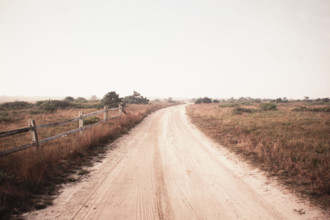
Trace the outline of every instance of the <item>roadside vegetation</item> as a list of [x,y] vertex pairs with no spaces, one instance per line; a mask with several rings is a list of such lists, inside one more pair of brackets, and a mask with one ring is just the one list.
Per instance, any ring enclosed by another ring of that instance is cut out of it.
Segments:
[[[83,135],[77,134],[69,135],[40,146],[39,152],[33,147],[26,150],[2,157],[0,160],[0,218],[8,218],[12,215],[16,215],[34,209],[41,209],[52,203],[52,198],[56,193],[61,183],[75,181],[88,172],[82,168],[85,165],[91,164],[93,160],[99,160],[103,153],[108,149],[109,143],[127,132],[146,117],[150,113],[159,109],[176,104],[167,102],[157,102],[153,103],[144,98],[143,103],[139,103],[131,104],[127,103],[124,109],[125,113],[121,118],[113,119],[95,126],[84,131]],[[100,100],[96,99],[88,100],[81,98],[66,97],[64,100],[56,100],[40,101],[35,103],[19,102],[4,103],[0,105],[0,131],[5,131],[27,126],[28,119],[33,118],[37,124],[44,124],[61,121],[77,117],[80,110],[85,114],[103,108],[104,104],[114,107],[118,107],[122,100],[116,92],[109,92]],[[31,142],[30,133],[24,133],[0,139],[0,151]],[[67,125],[63,125],[51,128],[42,128],[38,129],[39,140],[51,136],[79,127],[77,121]],[[84,121],[85,124],[92,124],[104,118],[102,114],[98,116],[89,118]],[[110,111],[109,116],[118,114],[117,111]]]
[[330,203],[330,107],[329,98],[313,100],[305,97],[305,99],[292,101],[280,98],[275,100],[265,100],[245,98],[237,99],[222,100],[218,103],[207,102],[208,104],[201,102],[195,102],[196,104],[187,107],[187,111],[193,123],[214,140],[233,151],[241,155],[248,160],[256,164],[263,170],[267,171],[271,176],[275,176],[293,190],[299,193],[304,197],[308,197],[314,202],[329,211]]

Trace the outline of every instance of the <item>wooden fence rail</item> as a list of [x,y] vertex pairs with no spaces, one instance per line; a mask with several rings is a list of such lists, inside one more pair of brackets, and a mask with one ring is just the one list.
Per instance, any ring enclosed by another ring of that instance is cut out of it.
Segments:
[[[35,146],[38,151],[40,145],[59,138],[67,135],[79,132],[82,133],[84,129],[88,129],[98,124],[108,120],[121,117],[122,113],[122,107],[120,104],[118,108],[108,108],[106,105],[103,110],[98,111],[86,114],[79,112],[79,116],[75,118],[59,122],[52,123],[40,125],[36,126],[35,121],[31,119],[29,122],[29,127],[26,127],[13,130],[0,132],[0,138],[27,132],[31,132],[31,136],[32,142],[27,144],[8,149],[0,152],[0,157],[29,148]],[[75,129],[55,135],[56,136],[49,137],[38,141],[38,135],[37,130],[40,128],[48,128],[70,123],[75,121],[79,121],[79,128]],[[97,115],[101,114],[104,113],[104,119],[90,125],[84,126],[83,119],[91,117]],[[108,111],[118,111],[118,115],[110,117],[108,117]]]
[[15,130],[0,132],[0,137],[4,137],[13,135],[21,133],[24,133],[30,131],[31,128],[30,127],[26,127],[24,128],[20,128]]

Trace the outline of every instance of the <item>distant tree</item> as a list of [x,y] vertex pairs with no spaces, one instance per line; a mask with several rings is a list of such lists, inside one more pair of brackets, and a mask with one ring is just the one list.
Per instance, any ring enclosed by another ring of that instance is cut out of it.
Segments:
[[304,101],[309,102],[309,98],[310,97],[306,96],[304,97]]
[[195,104],[199,104],[203,103],[203,99],[201,98],[197,98],[195,102]]
[[208,97],[204,97],[202,100],[203,103],[212,103],[212,99]]
[[282,103],[284,101],[280,98],[277,98],[276,101],[278,103]]
[[110,91],[112,92],[109,92],[105,95],[104,96],[102,100],[102,104],[104,105],[108,105],[110,108],[114,108],[118,107],[119,103],[123,100],[120,98],[119,99],[119,94],[118,94],[114,91]]
[[70,96],[65,97],[63,100],[66,101],[70,101],[70,102],[74,101],[74,98]]
[[322,102],[324,102],[328,103],[329,102],[329,98],[322,98]]
[[241,97],[236,101],[241,102],[246,102],[251,101],[249,99],[244,97]]
[[173,103],[175,102],[172,97],[170,97],[166,100],[168,101],[166,102]]
[[213,103],[219,103],[219,100],[215,99],[214,98]]
[[149,99],[146,99],[148,98],[142,96],[139,92],[135,91],[132,92],[134,93],[130,96],[126,96],[123,101],[124,105],[127,104],[147,104],[149,103]]
[[[205,98],[198,98],[195,100],[195,104],[208,103],[212,103],[212,99],[207,97],[203,97]],[[218,99],[217,101],[219,102]]]
[[235,101],[234,97],[232,97],[226,101],[230,102],[235,102]]
[[87,99],[83,97],[79,97],[74,100],[77,102],[87,102]]

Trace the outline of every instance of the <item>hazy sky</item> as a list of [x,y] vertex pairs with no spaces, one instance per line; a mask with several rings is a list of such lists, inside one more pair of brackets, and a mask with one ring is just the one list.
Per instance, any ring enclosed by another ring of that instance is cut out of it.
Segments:
[[138,0],[131,1],[119,0],[0,0],[0,95],[53,96],[82,96],[89,97],[94,94],[101,98],[106,92],[115,90],[122,96],[130,95],[134,89],[149,97],[198,97],[202,96],[217,97],[275,97],[302,98],[306,96],[313,98],[330,97],[330,0],[199,0]]

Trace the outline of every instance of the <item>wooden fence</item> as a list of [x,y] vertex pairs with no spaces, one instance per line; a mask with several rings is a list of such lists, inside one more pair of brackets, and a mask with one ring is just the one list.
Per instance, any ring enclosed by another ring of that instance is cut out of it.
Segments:
[[[37,126],[34,120],[30,119],[28,123],[30,126],[26,127],[13,130],[0,132],[0,138],[27,132],[31,132],[31,136],[32,142],[24,145],[18,146],[14,148],[9,149],[0,152],[0,157],[29,148],[33,146],[38,150],[40,145],[67,135],[79,132],[81,133],[85,130],[110,119],[117,118],[121,117],[122,113],[122,107],[120,104],[118,108],[108,108],[106,105],[103,110],[98,111],[86,114],[84,114],[80,111],[78,117],[64,121],[47,124],[39,125]],[[75,121],[79,121],[79,127],[76,129],[61,133],[54,136],[50,137],[40,140],[38,140],[38,135],[37,130],[40,128],[48,128],[70,123]],[[103,114],[103,118],[104,119],[90,125],[84,126],[84,122],[83,119],[91,117],[96,115]],[[108,111],[118,111],[118,115],[110,117],[108,115]]]

